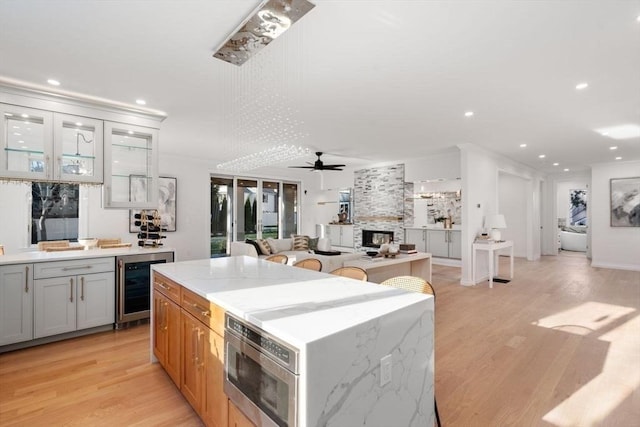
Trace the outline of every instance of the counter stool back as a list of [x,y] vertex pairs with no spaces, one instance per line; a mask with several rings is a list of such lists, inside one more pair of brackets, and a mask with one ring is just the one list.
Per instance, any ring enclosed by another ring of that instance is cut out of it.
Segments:
[[322,265],[321,261],[315,258],[308,258],[301,260],[294,263],[293,266],[296,267],[303,268],[316,271],[321,271],[322,267]]
[[287,264],[288,260],[287,256],[283,254],[276,254],[270,256],[264,259],[267,261],[273,262],[281,264]]
[[357,279],[355,280],[367,281],[368,277],[366,271],[358,267],[350,266],[345,267],[341,267],[334,270],[330,272],[330,274]]
[[[422,278],[411,276],[397,276],[383,281],[381,284],[410,291],[434,295],[434,307],[435,305],[436,295],[434,289],[430,283]],[[442,426],[441,425],[437,404],[434,391],[434,409],[437,425],[438,427]]]

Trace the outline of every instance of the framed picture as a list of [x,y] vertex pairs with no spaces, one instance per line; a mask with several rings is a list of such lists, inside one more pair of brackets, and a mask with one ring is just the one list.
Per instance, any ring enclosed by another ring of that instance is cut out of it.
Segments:
[[640,177],[635,177],[631,178],[610,179],[611,215],[611,227],[640,227]]
[[[161,226],[168,232],[176,232],[176,226],[177,178],[169,177],[159,177],[158,186],[159,195],[158,196],[158,209],[161,219]],[[130,196],[132,201],[136,200],[136,192],[142,191],[146,191],[146,181],[144,177],[130,176]],[[129,229],[130,233],[138,233],[139,227],[135,226],[135,214],[141,213],[141,210],[130,210]]]

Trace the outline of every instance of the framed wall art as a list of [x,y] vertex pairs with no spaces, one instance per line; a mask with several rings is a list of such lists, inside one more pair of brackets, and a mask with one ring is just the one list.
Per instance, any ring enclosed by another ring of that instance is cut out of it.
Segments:
[[[158,208],[157,208],[161,218],[161,227],[165,229],[168,232],[176,232],[176,218],[177,186],[177,178],[171,177],[159,177],[158,186],[159,195],[158,196]],[[132,233],[136,233],[139,231],[139,227],[135,226],[135,215],[140,213],[142,210],[130,210],[129,221],[129,231]],[[131,183],[137,184],[134,179]]]
[[618,178],[610,180],[610,185],[611,213],[610,215],[612,227],[640,227],[640,177],[633,177],[631,178]]

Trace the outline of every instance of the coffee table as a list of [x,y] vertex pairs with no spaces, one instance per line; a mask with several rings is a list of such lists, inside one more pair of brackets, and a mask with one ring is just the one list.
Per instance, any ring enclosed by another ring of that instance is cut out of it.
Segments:
[[415,276],[423,278],[431,283],[432,277],[432,266],[431,262],[432,258],[431,253],[425,253],[420,252],[413,254],[399,254],[394,258],[363,258],[345,261],[344,266],[352,266],[361,268],[367,272],[369,282],[380,283],[390,278],[398,276]]

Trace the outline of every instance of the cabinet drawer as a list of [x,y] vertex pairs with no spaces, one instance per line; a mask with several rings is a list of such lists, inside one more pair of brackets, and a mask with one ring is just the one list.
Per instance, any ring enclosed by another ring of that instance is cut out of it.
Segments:
[[182,286],[168,278],[159,273],[154,272],[154,290],[161,293],[180,306],[181,300],[181,292]]
[[89,274],[115,271],[115,261],[114,257],[108,257],[104,258],[98,258],[82,259],[63,261],[36,263],[34,266],[34,279],[38,279],[68,276],[80,274]]
[[221,336],[224,336],[224,310],[211,302],[183,287],[182,292],[182,308],[206,325]]

